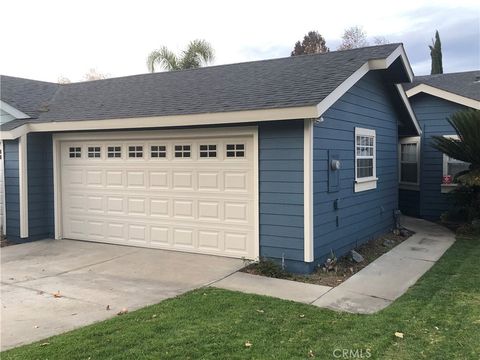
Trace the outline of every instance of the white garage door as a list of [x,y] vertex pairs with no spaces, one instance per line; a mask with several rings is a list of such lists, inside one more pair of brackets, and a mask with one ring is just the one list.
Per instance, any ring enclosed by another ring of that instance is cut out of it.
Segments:
[[190,137],[172,137],[170,132],[169,138],[158,136],[134,140],[130,137],[104,140],[64,140],[60,142],[62,218],[62,231],[65,238],[186,251],[236,257],[253,258],[255,254],[256,194],[254,167],[254,136],[209,137],[204,133]]

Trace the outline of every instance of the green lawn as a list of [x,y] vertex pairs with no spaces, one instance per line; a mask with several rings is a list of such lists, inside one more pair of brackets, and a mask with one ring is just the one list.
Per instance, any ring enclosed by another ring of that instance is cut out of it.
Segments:
[[[459,239],[436,265],[412,288],[390,307],[375,315],[355,315],[335,312],[306,305],[264,297],[214,289],[201,289],[128,314],[39,342],[2,353],[1,359],[247,359],[334,359],[335,349],[350,349],[359,357],[362,351],[365,359],[480,359],[480,239]],[[394,336],[397,331],[404,333],[403,340]],[[341,355],[341,350],[336,350],[335,355]],[[250,347],[244,346],[248,340]]]

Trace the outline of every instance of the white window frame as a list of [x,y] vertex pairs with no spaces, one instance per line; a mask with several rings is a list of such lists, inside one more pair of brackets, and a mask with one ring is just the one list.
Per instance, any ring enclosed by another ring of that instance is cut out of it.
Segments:
[[[228,159],[242,158],[246,158],[246,144],[242,143],[230,142],[225,144],[225,158]],[[230,152],[233,156],[227,156]],[[228,149],[228,147],[232,147],[233,145],[233,149]]]
[[[218,144],[206,143],[199,143],[198,146],[198,157],[200,160],[205,159],[216,159],[218,156],[218,148],[219,148]],[[206,146],[208,148],[201,150],[202,146]],[[202,154],[204,154],[207,156],[202,156]],[[215,147],[212,150],[211,147]]]
[[[120,143],[120,145],[115,145],[107,144],[106,147],[106,158],[110,160],[121,159],[122,159],[123,147]],[[109,156],[112,155],[114,156]]]
[[87,159],[101,159],[102,157],[102,146],[98,145],[91,145],[87,146]]
[[[360,128],[355,127],[354,146],[354,160],[355,164],[354,168],[355,174],[355,178],[354,191],[358,192],[376,189],[378,179],[376,175],[376,162],[377,158],[376,151],[376,131],[372,129]],[[369,177],[357,178],[357,159],[359,159],[357,152],[357,136],[364,136],[373,137],[373,175]]]
[[157,160],[166,160],[168,155],[168,148],[167,144],[150,144],[149,147],[149,153],[150,159]]
[[[400,188],[408,190],[419,190],[420,180],[420,154],[421,138],[418,136],[414,137],[407,137],[399,139],[398,154],[398,172]],[[402,181],[401,172],[401,166],[402,162],[401,158],[401,154],[402,145],[407,145],[410,144],[416,144],[416,151],[417,173],[417,182],[406,182]]]
[[[144,158],[145,154],[145,146],[142,144],[128,144],[127,147],[127,158],[129,159],[133,159]],[[131,156],[132,153],[135,156]],[[133,149],[130,148],[134,147],[133,148]],[[142,154],[141,155],[141,156],[138,155]]]
[[[193,159],[193,151],[194,149],[191,143],[174,143],[173,146],[173,158],[177,160],[182,159]],[[177,150],[177,147],[181,147],[181,148]],[[189,156],[185,156],[188,152]],[[181,154],[181,156],[177,156],[177,154]],[[189,147],[188,149],[184,148],[188,146]]]
[[[448,193],[455,189],[456,188],[458,184],[454,183],[450,184],[445,184],[441,183],[441,193]],[[442,154],[443,156],[442,175],[444,176],[448,175],[448,162],[449,156],[445,155],[447,154]],[[444,138],[459,140],[459,139],[458,135],[443,135]]]

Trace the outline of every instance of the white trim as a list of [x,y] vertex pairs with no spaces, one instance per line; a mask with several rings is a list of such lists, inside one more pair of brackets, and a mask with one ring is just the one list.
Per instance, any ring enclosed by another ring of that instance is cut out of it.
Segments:
[[[419,135],[414,137],[404,137],[399,140],[398,149],[398,168],[399,184],[401,188],[408,190],[419,190],[420,180],[420,155],[421,139]],[[402,182],[401,179],[401,145],[414,144],[416,145],[416,151],[417,173],[417,181],[413,183],[409,182]]]
[[[359,192],[374,189],[376,189],[377,181],[378,179],[376,175],[376,162],[377,158],[376,149],[376,132],[374,129],[370,129],[355,127],[354,150],[354,166],[355,176],[354,191]],[[357,136],[366,136],[373,137],[373,174],[371,177],[359,178],[357,176]]]
[[28,175],[27,152],[27,135],[25,134],[20,137],[18,141],[19,163],[19,197],[20,205],[19,203],[20,217],[20,238],[28,238],[29,234],[28,223]]
[[30,118],[30,116],[24,113],[5,102],[1,100],[0,101],[0,109],[1,109],[6,112],[12,116],[16,119],[23,119]]
[[449,193],[454,190],[455,190],[458,184],[454,183],[452,184],[441,184],[441,193]]
[[409,101],[407,96],[402,85],[400,84],[395,84],[395,88],[396,87],[399,94],[413,122],[417,133],[417,135],[421,135],[422,131],[418,121]]
[[104,133],[73,133],[53,134],[53,166],[54,188],[54,201],[55,239],[62,239],[63,235],[62,223],[61,186],[61,142],[71,140],[105,140],[114,139],[118,140],[131,139],[141,139],[146,140],[161,137],[176,138],[195,137],[197,140],[203,137],[226,136],[253,136],[253,142],[254,190],[254,251],[253,255],[255,259],[259,259],[260,249],[259,224],[259,191],[258,126],[245,126],[244,127],[214,128],[206,130],[202,129],[164,130],[142,131],[120,131]]
[[319,118],[318,111],[316,106],[306,106],[302,107],[298,107],[271,109],[241,111],[185,115],[181,115],[146,117],[119,119],[92,120],[70,121],[62,121],[42,123],[29,123],[18,127],[10,131],[0,131],[0,136],[3,139],[14,139],[26,133],[33,132],[52,132],[75,131],[100,130],[112,130],[154,128],[185,126],[208,125],[222,125],[236,123],[241,123],[256,122],[278,120],[288,120],[310,118]]
[[[409,78],[411,82],[413,78],[413,72],[403,47],[403,45],[399,45],[387,58],[381,59],[370,60],[365,63],[324,99],[317,106],[319,116],[323,115],[324,113],[353,86],[365,75],[371,70],[382,70],[386,69],[399,57],[400,57]],[[416,118],[414,117],[411,119],[416,123]],[[412,115],[414,116],[413,110]]]
[[406,94],[409,98],[421,92],[444,99],[445,100],[460,104],[475,109],[480,110],[480,101],[479,101],[449,92],[429,85],[424,84],[420,84],[406,91]]
[[313,137],[314,121],[310,119],[305,119],[304,122],[304,262],[312,262],[314,259],[314,247],[313,244],[314,240],[313,207]]
[[0,170],[0,172],[3,177],[2,182],[2,189],[0,189],[2,192],[3,197],[2,200],[3,201],[1,205],[3,207],[2,211],[2,235],[6,235],[6,199],[5,178],[5,171],[4,164],[5,154],[5,150],[3,141],[0,140],[0,146],[2,157],[0,161],[1,172]]

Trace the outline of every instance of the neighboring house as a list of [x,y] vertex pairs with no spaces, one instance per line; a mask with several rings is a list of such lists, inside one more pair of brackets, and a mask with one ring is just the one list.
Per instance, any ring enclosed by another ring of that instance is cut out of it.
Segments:
[[432,147],[431,142],[432,136],[455,136],[456,133],[446,119],[458,111],[468,109],[480,109],[480,71],[466,72],[415,77],[413,82],[404,86],[419,123],[422,129],[422,137],[403,137],[400,142],[400,194],[399,201],[401,211],[406,214],[432,220],[436,220],[453,205],[448,193],[457,186],[453,183],[449,183],[457,173],[468,168],[468,164],[448,157]]
[[[339,256],[359,244],[394,228],[394,212],[398,207],[398,140],[400,136],[419,136],[420,130],[401,84],[410,81],[413,75],[402,44],[390,44],[359,49],[252,62],[60,85],[2,76],[1,81],[2,101],[17,110],[9,112],[14,118],[0,127],[4,142],[7,226],[8,240],[20,242],[48,237],[76,239],[253,259],[260,256],[283,260],[289,271],[310,272],[333,251]],[[16,111],[28,114],[28,120],[15,115]]]

